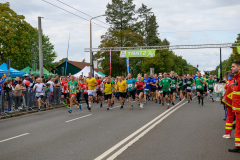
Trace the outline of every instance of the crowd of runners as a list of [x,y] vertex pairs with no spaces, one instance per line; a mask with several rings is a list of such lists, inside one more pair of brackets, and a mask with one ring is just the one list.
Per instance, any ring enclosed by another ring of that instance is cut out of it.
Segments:
[[[99,103],[101,108],[104,101],[108,104],[107,110],[115,104],[115,101],[120,102],[120,109],[127,105],[132,110],[134,106],[132,101],[138,101],[138,105],[141,109],[145,105],[151,100],[164,106],[166,104],[167,108],[169,108],[170,104],[174,105],[177,98],[181,101],[183,98],[187,98],[189,104],[192,99],[193,94],[198,96],[198,105],[204,105],[203,100],[209,91],[210,99],[214,100],[212,95],[215,83],[214,75],[207,76],[209,75],[201,76],[200,71],[195,75],[191,75],[187,74],[183,75],[176,75],[174,71],[172,71],[169,73],[166,72],[157,74],[144,75],[138,74],[137,78],[134,79],[130,73],[127,77],[123,76],[119,76],[115,78],[108,76],[103,78],[96,75],[93,77],[92,73],[89,73],[88,77],[83,77],[75,78],[74,76],[66,77],[68,76],[62,77],[60,84],[62,92],[62,96],[61,97],[65,105],[69,108],[68,112],[72,113],[73,104],[75,103],[81,111],[84,108],[78,98],[82,93],[85,100],[88,110],[92,110],[92,103]],[[44,89],[44,85],[40,87]],[[129,102],[129,104],[125,103]]]

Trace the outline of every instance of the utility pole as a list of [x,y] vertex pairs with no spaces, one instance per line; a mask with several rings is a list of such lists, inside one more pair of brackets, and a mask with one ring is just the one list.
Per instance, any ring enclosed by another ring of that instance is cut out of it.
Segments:
[[106,16],[104,15],[99,15],[101,16],[97,16],[90,19],[90,73],[91,71],[94,78],[94,74],[93,59],[92,44],[92,25],[91,21],[96,18],[103,16]]
[[40,77],[44,76],[43,75],[43,59],[42,44],[42,34],[41,19],[43,17],[38,17],[38,26],[39,40],[39,69]]

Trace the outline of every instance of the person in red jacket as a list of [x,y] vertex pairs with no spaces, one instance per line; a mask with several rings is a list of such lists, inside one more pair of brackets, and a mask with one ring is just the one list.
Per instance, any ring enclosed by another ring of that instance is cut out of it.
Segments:
[[229,71],[225,73],[225,79],[229,79],[228,80],[225,85],[224,87],[226,90],[225,94],[222,100],[225,105],[225,106],[227,110],[227,116],[225,130],[225,135],[223,135],[223,138],[231,138],[231,134],[232,130],[234,124],[233,121],[235,114],[236,113],[232,111],[232,99],[233,89],[230,85],[234,83],[233,76],[230,71]]
[[231,149],[228,149],[229,152],[236,152],[240,153],[240,61],[234,61],[232,64],[231,70],[233,71],[231,72],[235,74],[234,78],[233,76],[234,82],[231,87],[233,86],[234,87],[233,91],[232,100],[232,108],[233,112],[236,112],[236,117],[235,134],[235,148]]

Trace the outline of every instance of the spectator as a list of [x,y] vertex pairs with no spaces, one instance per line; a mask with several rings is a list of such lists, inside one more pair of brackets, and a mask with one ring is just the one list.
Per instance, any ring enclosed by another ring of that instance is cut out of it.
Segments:
[[22,108],[21,106],[20,108],[22,97],[22,90],[25,90],[26,88],[22,86],[22,81],[18,81],[20,82],[16,85],[14,92],[15,98],[15,109],[17,109],[21,110]]
[[60,81],[58,76],[55,76],[54,84],[56,84],[53,86],[57,87],[60,87]]
[[6,78],[6,74],[3,74],[1,78],[0,76],[0,96],[2,92],[1,85],[5,82]]

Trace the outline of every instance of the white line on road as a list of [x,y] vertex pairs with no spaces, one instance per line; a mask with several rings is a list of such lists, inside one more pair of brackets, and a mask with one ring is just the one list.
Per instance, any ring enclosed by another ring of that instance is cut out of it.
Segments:
[[92,115],[93,114],[90,114],[80,117],[70,120],[64,122],[69,122],[83,118],[87,117]]
[[30,134],[31,133],[26,133],[16,136],[3,140],[0,141],[0,143],[3,142],[11,140],[17,138]]
[[178,109],[182,106],[186,104],[188,102],[186,102],[184,103],[179,106],[175,108],[165,115],[160,119],[153,124],[148,128],[136,137],[124,146],[116,152],[110,157],[106,160],[112,160],[114,159],[127,149],[129,147],[139,140],[141,138],[151,130],[157,125],[163,121],[163,120],[169,116]]
[[172,107],[161,114],[152,120],[136,131],[118,143],[111,148],[106,151],[102,154],[96,158],[94,159],[96,160],[100,160],[106,157],[107,156],[112,152],[125,143],[138,134],[150,125],[163,116],[167,113],[171,111],[172,109],[176,108],[176,106],[182,102],[183,102],[183,101],[185,98],[183,100],[174,105],[174,107]]

